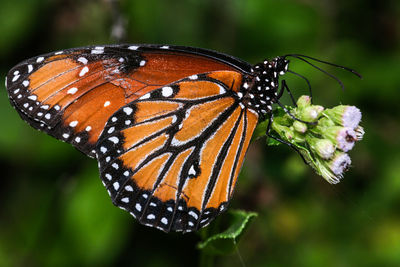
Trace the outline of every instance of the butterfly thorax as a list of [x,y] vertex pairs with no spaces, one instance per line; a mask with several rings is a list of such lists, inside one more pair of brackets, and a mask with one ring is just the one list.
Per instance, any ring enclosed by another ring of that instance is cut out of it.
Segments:
[[[244,101],[243,102],[247,107],[256,111],[261,117],[272,111],[272,106],[277,100],[279,84],[279,76],[285,74],[287,70],[289,61],[282,57],[277,57],[271,60],[265,60],[261,63],[255,64],[252,68],[252,74],[247,77],[243,83],[242,88]],[[241,96],[239,92],[239,97]]]

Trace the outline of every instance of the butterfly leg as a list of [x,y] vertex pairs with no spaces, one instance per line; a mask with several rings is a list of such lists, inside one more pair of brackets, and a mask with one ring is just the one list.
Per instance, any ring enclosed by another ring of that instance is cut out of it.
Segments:
[[290,147],[296,151],[300,156],[304,162],[304,163],[308,165],[308,163],[298,148],[292,144],[291,143],[279,138],[274,136],[270,134],[271,129],[273,120],[273,115],[274,114],[270,113],[269,120],[266,131],[266,134],[268,138],[271,138],[279,142],[289,146]]
[[297,107],[297,104],[293,96],[293,95],[290,90],[285,80],[282,80],[281,82],[281,86],[282,90],[280,91],[284,91],[285,88],[288,93],[291,99],[294,106]]
[[295,100],[290,90],[287,85],[285,80],[283,80],[282,79],[281,84],[280,90],[276,97],[276,99],[280,99],[282,96],[285,90],[285,88],[288,93],[291,99],[294,106],[297,107],[297,105]]
[[276,102],[285,112],[286,113],[293,119],[304,123],[310,125],[315,125],[318,123],[316,122],[310,122],[299,119],[292,114],[281,102],[276,99],[275,102],[276,100]]
[[285,80],[282,80],[281,84],[281,88],[280,91],[275,98],[275,101],[285,112],[286,113],[295,120],[308,124],[312,125],[316,125],[318,123],[314,122],[310,122],[304,121],[295,117],[279,100],[283,94],[285,90],[288,92],[291,98],[292,102],[295,107],[297,107],[296,101],[295,100],[290,90],[287,85]]

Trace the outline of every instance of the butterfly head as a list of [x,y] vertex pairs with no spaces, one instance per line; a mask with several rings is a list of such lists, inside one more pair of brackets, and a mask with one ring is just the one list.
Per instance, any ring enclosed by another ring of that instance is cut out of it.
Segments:
[[280,56],[273,59],[274,65],[274,67],[278,75],[283,75],[287,72],[289,64],[289,60],[288,60],[284,57]]
[[257,113],[263,116],[264,115],[272,111],[272,104],[276,103],[278,99],[279,77],[287,72],[288,68],[289,61],[284,57],[277,57],[271,60],[266,60],[253,66],[252,70],[251,85],[248,90],[249,96],[254,96],[250,101],[250,106],[255,109]]

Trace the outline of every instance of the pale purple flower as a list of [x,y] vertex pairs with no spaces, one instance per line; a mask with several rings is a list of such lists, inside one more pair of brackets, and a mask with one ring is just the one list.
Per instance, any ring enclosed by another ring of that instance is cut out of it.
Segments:
[[354,147],[354,143],[358,140],[357,137],[356,132],[352,129],[348,127],[333,126],[325,129],[321,130],[321,134],[332,141],[337,147],[338,148],[343,151],[346,152],[350,150]]
[[346,127],[342,127],[337,133],[336,139],[338,148],[343,151],[346,152],[350,150],[354,147],[355,141],[357,140],[357,136],[355,131],[353,129]]
[[357,107],[353,106],[347,106],[344,111],[342,117],[342,122],[344,127],[348,127],[354,129],[358,126],[361,120],[362,114],[361,116],[361,112]]
[[335,156],[331,161],[329,167],[332,171],[339,179],[342,178],[343,174],[349,167],[351,163],[351,160],[348,154],[344,153],[339,153],[335,155]]
[[335,123],[345,127],[350,127],[348,128],[354,129],[358,126],[361,120],[362,115],[360,110],[356,107],[354,106],[341,105],[334,107],[335,108],[325,110],[324,114],[329,118],[335,122]]

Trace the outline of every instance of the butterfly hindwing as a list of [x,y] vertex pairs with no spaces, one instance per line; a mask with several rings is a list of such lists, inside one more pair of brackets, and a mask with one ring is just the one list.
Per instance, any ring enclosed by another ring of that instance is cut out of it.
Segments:
[[244,107],[236,93],[242,82],[240,73],[232,71],[217,71],[204,74],[194,75],[149,92],[118,110],[108,121],[96,147],[96,151],[102,180],[109,192],[114,204],[128,211],[142,223],[156,227],[166,231],[190,231],[198,229],[206,225],[225,209],[231,197],[252,133],[257,122],[258,116]]
[[159,87],[198,73],[217,70],[234,70],[236,65],[243,65],[243,68],[249,68],[246,64],[235,59],[207,50],[198,50],[182,47],[172,47],[149,45],[116,45],[112,46],[97,46],[71,49],[43,55],[22,62],[9,71],[7,78],[6,85],[11,102],[22,118],[35,128],[44,131],[57,138],[72,144],[87,155],[94,156],[93,150],[105,124],[112,114],[123,106],[145,94]]

